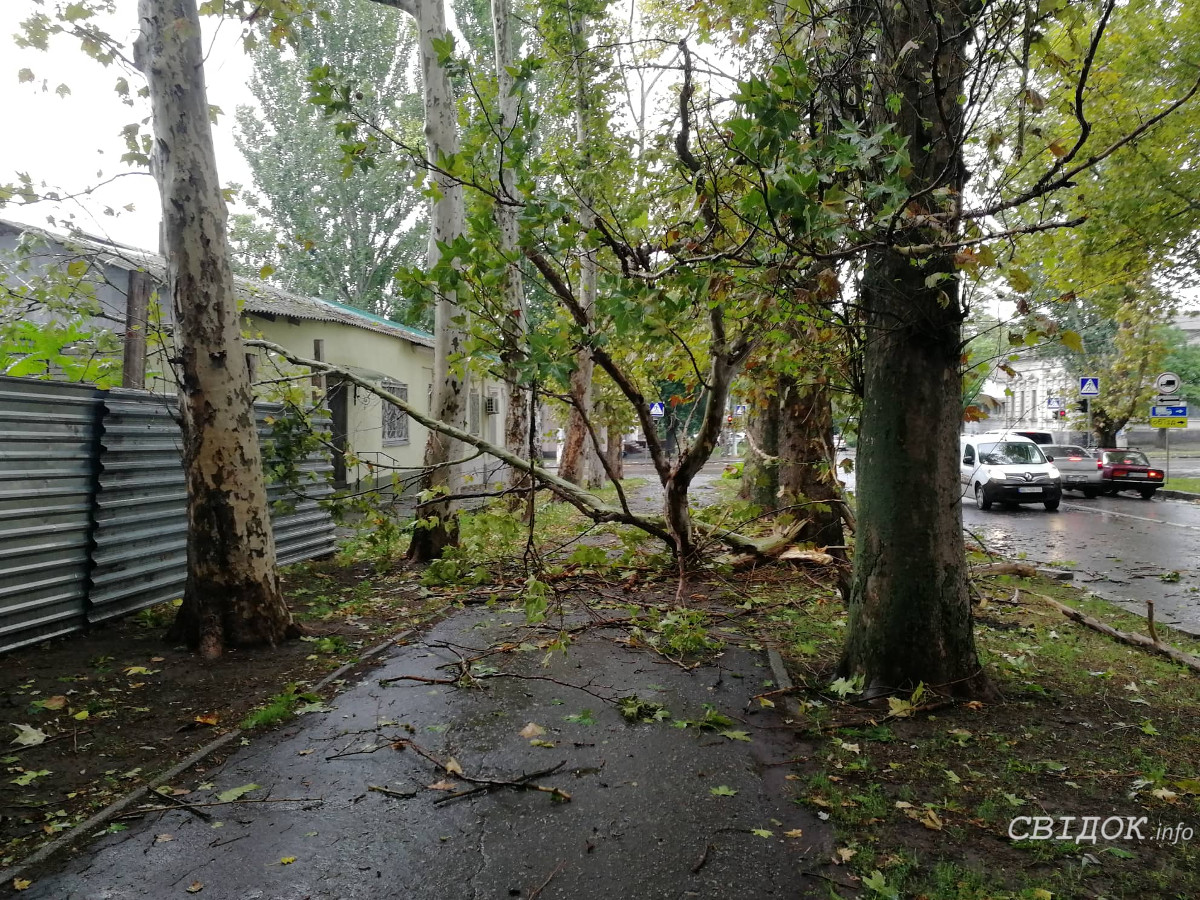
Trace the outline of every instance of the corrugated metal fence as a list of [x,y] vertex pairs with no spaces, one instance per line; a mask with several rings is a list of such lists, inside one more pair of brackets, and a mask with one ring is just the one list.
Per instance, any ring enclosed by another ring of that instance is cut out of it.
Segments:
[[[0,653],[181,596],[186,574],[186,495],[175,399],[140,391],[98,389],[91,386],[0,377]],[[333,467],[325,454],[315,454],[300,468],[313,476],[302,498],[288,497],[285,485],[271,485],[269,499],[290,501],[286,512],[271,512],[279,562],[285,564],[325,555],[335,548],[334,522],[318,502],[333,492],[328,479]],[[278,404],[256,404],[256,416],[269,463],[271,427],[266,420],[282,411]]]

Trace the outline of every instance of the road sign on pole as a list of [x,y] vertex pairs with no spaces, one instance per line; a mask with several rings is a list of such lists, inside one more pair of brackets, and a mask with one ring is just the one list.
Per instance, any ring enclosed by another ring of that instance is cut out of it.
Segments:
[[739,417],[747,415],[747,405],[743,404],[739,404],[734,406],[734,415]]
[[1056,397],[1052,396],[1047,398],[1046,403],[1049,410],[1060,410],[1064,408],[1064,399],[1061,397]]
[[659,401],[657,401],[650,404],[650,408],[649,411],[651,416],[655,418],[663,418],[665,415],[665,404]]
[[1189,413],[1187,405],[1152,405],[1150,412],[1150,418],[1175,417],[1187,417]]
[[1156,377],[1155,383],[1155,387],[1159,394],[1165,396],[1177,396],[1182,386],[1182,382],[1180,378],[1176,373],[1170,372],[1163,372]]
[[1100,395],[1100,381],[1098,377],[1094,376],[1086,376],[1080,378],[1080,384],[1079,395],[1085,397],[1095,397]]

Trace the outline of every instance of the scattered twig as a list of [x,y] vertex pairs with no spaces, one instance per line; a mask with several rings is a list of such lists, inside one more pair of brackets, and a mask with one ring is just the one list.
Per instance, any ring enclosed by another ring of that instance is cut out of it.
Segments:
[[499,788],[510,788],[522,790],[535,790],[551,794],[554,799],[566,802],[571,801],[571,794],[561,789],[533,783],[532,779],[552,774],[560,769],[566,764],[565,759],[552,767],[512,779],[493,779],[468,775],[458,766],[451,767],[422,746],[409,739],[399,739],[392,743],[393,748],[399,750],[410,749],[430,762],[440,771],[449,776],[474,785],[474,788],[450,794],[435,801],[435,806],[468,796]]
[[[261,799],[242,799],[227,801],[217,801],[187,804],[190,812],[196,812],[198,808],[248,804],[285,803],[323,803],[325,798],[265,798]],[[139,808],[139,814],[150,812],[170,810],[177,807],[165,806],[144,805]]]
[[1036,566],[1020,563],[998,562],[979,565],[971,567],[970,574],[974,577],[990,575],[1012,575],[1029,578],[1036,577]]
[[154,791],[156,795],[174,804],[201,819],[207,821],[211,821],[212,817],[209,813],[195,807],[195,805],[182,800],[170,794],[159,791]]
[[838,880],[820,873],[809,871],[802,871],[801,874],[805,876],[821,879],[832,884],[851,890],[857,890],[856,886]]
[[1161,644],[1156,632],[1154,618],[1154,600],[1150,598],[1146,600],[1147,610],[1147,623],[1148,633],[1150,638],[1156,646],[1160,646]]
[[5,750],[6,755],[15,755],[37,747],[43,747],[53,742],[69,737],[77,738],[79,736],[90,733],[91,729],[84,729],[79,731],[63,732],[47,739],[38,744],[19,747]]
[[553,869],[544,881],[530,893],[529,900],[535,900],[555,876],[560,871],[566,866],[566,859],[559,862],[557,866]]
[[368,790],[400,799],[412,799],[416,796],[416,792],[408,793],[377,785],[368,785]]
[[709,853],[713,850],[713,845],[710,843],[705,846],[699,858],[693,865],[690,870],[692,874],[698,874],[701,869],[703,868],[707,861]]

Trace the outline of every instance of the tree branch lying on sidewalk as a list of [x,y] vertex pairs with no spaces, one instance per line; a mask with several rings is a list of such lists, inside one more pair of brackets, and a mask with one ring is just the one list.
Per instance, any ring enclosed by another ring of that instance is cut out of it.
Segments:
[[[247,340],[244,346],[265,350],[275,354],[295,365],[303,366],[320,373],[332,374],[398,407],[419,424],[491,455],[517,470],[530,475],[595,522],[626,524],[640,529],[662,540],[674,553],[680,546],[664,517],[648,516],[634,512],[622,498],[622,506],[616,507],[606,504],[592,493],[511,452],[505,448],[466,431],[433,418],[393,393],[341,366],[299,356],[280,345],[266,340]],[[762,540],[758,540],[707,523],[690,521],[688,527],[737,551],[768,557],[775,555],[795,538],[791,532]]]

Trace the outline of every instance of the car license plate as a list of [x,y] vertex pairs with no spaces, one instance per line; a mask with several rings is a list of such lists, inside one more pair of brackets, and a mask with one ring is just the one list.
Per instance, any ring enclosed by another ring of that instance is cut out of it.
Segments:
[[1018,490],[1019,493],[1041,493],[1043,488],[1039,487],[1019,487]]
[[1072,483],[1079,482],[1083,482],[1086,480],[1086,476],[1078,475],[1067,475],[1067,481]]
[[1137,472],[1128,473],[1128,477],[1137,478],[1144,478],[1148,477],[1147,473]]

